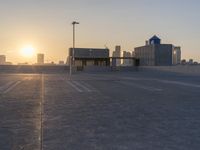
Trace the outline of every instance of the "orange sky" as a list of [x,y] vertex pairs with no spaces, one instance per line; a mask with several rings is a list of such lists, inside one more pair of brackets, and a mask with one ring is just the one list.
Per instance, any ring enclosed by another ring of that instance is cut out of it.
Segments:
[[57,63],[60,60],[66,60],[68,48],[72,46],[72,27],[71,22],[75,20],[80,22],[76,29],[76,47],[91,47],[104,48],[105,44],[112,51],[116,45],[121,45],[123,50],[132,51],[135,47],[144,45],[145,40],[156,34],[161,38],[163,43],[170,43],[182,47],[182,57],[187,59],[192,58],[200,62],[200,43],[199,45],[200,37],[199,29],[200,21],[195,18],[200,18],[200,11],[198,7],[200,5],[200,1],[194,0],[189,1],[183,0],[180,8],[180,0],[170,0],[166,1],[154,0],[142,0],[138,1],[134,0],[126,0],[122,1],[114,0],[78,0],[74,1],[70,0],[50,0],[46,1],[32,0],[22,0],[16,1],[12,0],[8,0],[0,3],[0,16],[1,20],[0,29],[0,55],[4,54],[7,56],[7,60],[16,63],[23,62],[36,63],[36,55],[31,58],[25,58],[20,55],[20,50],[26,45],[31,45],[36,49],[36,53],[45,53],[45,62],[49,62],[53,61]]

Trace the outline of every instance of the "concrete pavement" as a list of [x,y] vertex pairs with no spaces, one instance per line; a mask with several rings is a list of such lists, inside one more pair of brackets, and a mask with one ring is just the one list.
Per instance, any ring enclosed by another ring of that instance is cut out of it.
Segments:
[[93,74],[85,73],[76,74],[71,77],[67,74],[0,74],[0,81],[0,149],[5,150],[38,150],[42,149],[47,150],[120,150],[130,150],[134,149],[143,150],[154,150],[158,149],[171,150],[187,150],[189,149],[198,150],[200,146],[200,128],[200,119],[199,115],[200,111],[200,80],[199,76],[192,76],[173,73],[153,73],[137,72],[115,73],[110,72]]

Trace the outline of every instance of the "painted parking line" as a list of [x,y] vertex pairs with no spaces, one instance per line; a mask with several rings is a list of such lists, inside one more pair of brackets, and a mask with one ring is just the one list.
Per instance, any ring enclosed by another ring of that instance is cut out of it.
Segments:
[[89,84],[85,82],[81,82],[81,84],[85,84],[83,85],[90,89],[91,92],[100,92],[98,90]]
[[200,84],[186,83],[187,82],[176,81],[164,80],[152,78],[140,78],[128,77],[124,77],[121,79],[129,80],[138,81],[142,81],[140,80],[145,81],[145,80],[148,81],[156,81],[161,83],[170,84],[178,85],[183,86],[196,88],[200,88]]
[[136,83],[131,82],[119,81],[115,81],[121,84],[130,86],[145,90],[150,91],[156,92],[160,92],[164,90],[160,88],[156,88],[151,86],[146,86]]
[[72,82],[70,81],[66,82],[76,90],[81,93],[83,92],[83,90],[75,84]]
[[72,82],[83,89],[88,92],[92,92],[92,90],[85,86],[83,82],[82,83],[76,82],[78,81],[74,81]]
[[5,85],[0,86],[0,92],[1,94],[5,94],[11,91],[12,90],[21,83],[23,82],[21,81],[28,81],[32,80],[32,77],[24,77],[22,80],[12,81],[7,82]]
[[68,83],[66,84],[68,84],[78,92],[82,93],[83,92],[88,92],[88,93],[92,92],[96,92],[97,90],[88,84],[82,81],[78,81],[72,80],[74,81],[70,80],[65,81]]
[[15,81],[11,81],[7,82],[4,86],[3,84],[0,88],[0,91],[3,91],[12,85]]
[[23,81],[17,81],[15,82],[1,93],[5,94],[9,92],[13,89],[19,84]]
[[198,84],[187,83],[178,81],[173,81],[165,80],[161,80],[155,79],[155,81],[157,81],[161,83],[170,84],[172,84],[184,86],[196,88],[200,88],[200,85]]

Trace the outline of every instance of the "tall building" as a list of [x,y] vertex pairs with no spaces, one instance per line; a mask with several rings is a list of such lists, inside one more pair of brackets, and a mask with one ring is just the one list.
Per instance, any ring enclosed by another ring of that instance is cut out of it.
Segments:
[[44,54],[39,53],[38,55],[37,53],[37,64],[44,64]]
[[119,45],[118,44],[115,48],[115,50],[117,57],[120,57],[121,55],[121,46]]
[[6,56],[4,55],[0,55],[0,64],[2,65],[6,64]]
[[[129,66],[133,64],[132,60],[130,59],[123,59],[123,66]],[[127,57],[131,58],[132,56],[130,52],[124,51],[123,52],[123,57],[125,58],[129,58]]]
[[[113,53],[113,57],[121,57],[121,47],[122,46],[119,45],[115,46],[115,51]],[[116,65],[119,66],[121,65],[121,59],[117,59],[116,61]]]
[[[145,46],[135,48],[135,57],[140,59],[140,65],[145,66],[169,66],[173,65],[173,58],[175,58],[174,54],[173,56],[174,46],[171,44],[161,44],[161,39],[156,36],[153,36],[150,40],[149,38],[149,42],[146,42]],[[179,54],[177,57],[177,62],[178,62],[180,58],[180,52],[177,50],[177,51]],[[177,49],[179,48],[175,48]]]
[[181,64],[181,47],[174,47],[173,52],[173,65]]

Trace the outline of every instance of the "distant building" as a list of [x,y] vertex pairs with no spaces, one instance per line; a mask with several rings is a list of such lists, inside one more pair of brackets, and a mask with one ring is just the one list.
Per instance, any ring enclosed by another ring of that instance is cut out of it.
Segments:
[[181,64],[181,47],[174,47],[173,52],[173,65]]
[[119,45],[118,44],[115,48],[116,56],[119,57],[121,56],[121,46]]
[[188,64],[191,65],[195,62],[194,61],[193,59],[189,59],[189,60]]
[[5,62],[5,65],[12,65],[12,62]]
[[[135,57],[139,59],[140,59],[140,65],[145,66],[169,66],[173,65],[173,56],[174,46],[171,44],[161,44],[161,39],[156,36],[153,36],[149,41],[145,43],[145,46],[135,48]],[[179,58],[177,56],[177,62]]]
[[[131,59],[127,59],[123,59],[123,66],[131,66],[133,63]],[[125,51],[123,51],[123,58],[131,57],[130,58],[132,57],[132,54],[129,52]]]
[[[115,51],[113,51],[113,53],[112,57],[121,57],[121,46],[117,45],[116,47],[115,45]],[[116,61],[116,65],[119,66],[121,65],[121,59],[117,59]]]
[[18,63],[18,65],[29,65],[29,63],[27,62],[23,62],[25,63]]
[[44,64],[44,54],[39,53],[38,55],[37,53],[37,64]]
[[[110,65],[109,50],[110,49],[104,49],[88,48],[75,48],[74,51],[74,60],[75,66],[83,66],[81,67],[86,66],[108,66]],[[73,48],[70,48],[69,51],[69,56],[73,57]],[[71,60],[69,58],[68,58],[68,60]],[[69,62],[71,61],[69,61],[67,61]]]
[[132,51],[132,57],[135,57],[135,51]]
[[6,56],[4,55],[0,55],[0,65],[5,65],[6,63]]
[[59,61],[59,65],[64,65],[65,64],[64,61]]
[[187,63],[186,59],[182,59],[184,60],[181,60],[181,65],[186,65]]

